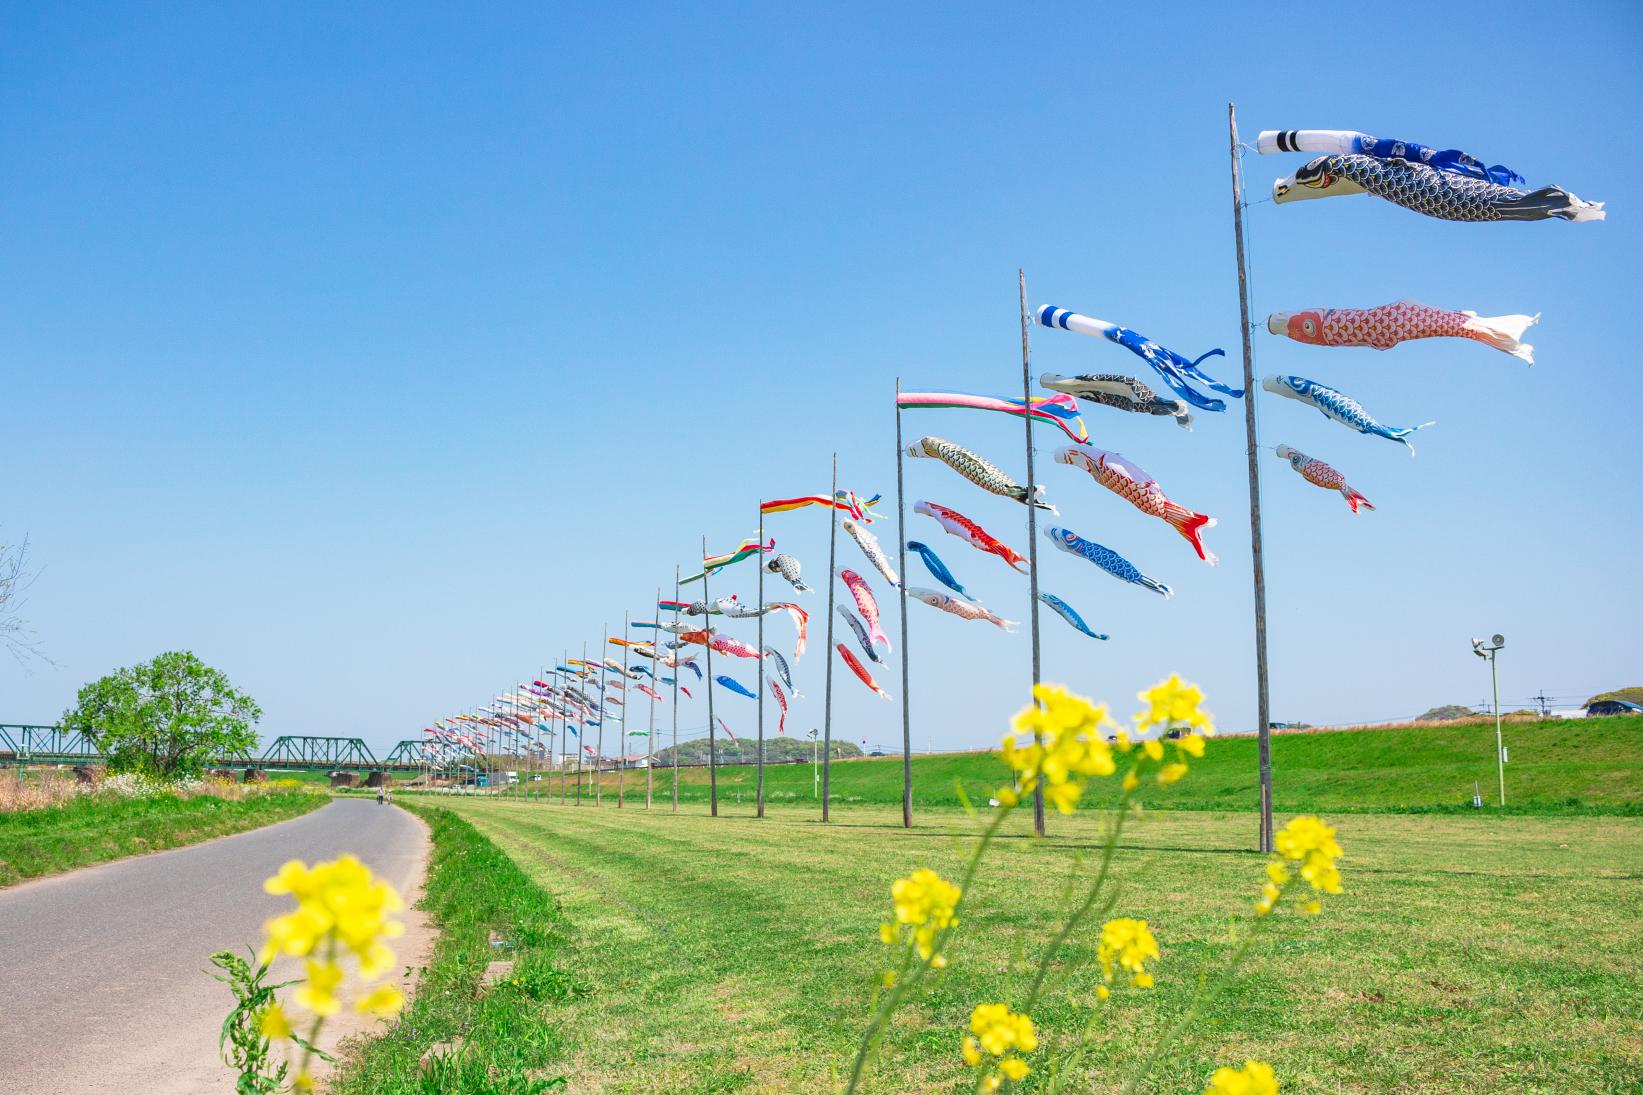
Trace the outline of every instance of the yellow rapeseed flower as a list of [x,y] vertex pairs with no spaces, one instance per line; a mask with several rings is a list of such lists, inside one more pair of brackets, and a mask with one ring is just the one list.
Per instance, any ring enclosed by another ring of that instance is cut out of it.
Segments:
[[276,1002],[271,1004],[261,1012],[259,1019],[259,1029],[262,1036],[272,1041],[288,1039],[293,1035],[292,1028],[280,1005]]
[[1034,686],[1035,703],[1021,710],[1012,718],[1012,731],[1003,738],[1001,756],[1015,774],[1015,786],[999,790],[995,795],[1006,807],[1018,804],[1020,792],[1031,792],[1043,785],[1047,800],[1063,813],[1073,812],[1088,779],[1113,774],[1116,769],[1111,747],[1100,735],[1100,729],[1108,720],[1107,709],[1056,685],[1041,683]]
[[[939,933],[958,924],[954,913],[962,895],[959,887],[945,880],[933,870],[922,868],[894,882],[891,889],[896,922],[912,931],[916,953],[922,960],[931,961],[935,955],[935,941]],[[895,939],[885,930],[890,925],[881,925],[880,938],[888,943]]]
[[296,991],[294,997],[297,1003],[318,1016],[325,1017],[335,1014],[340,1010],[341,1004],[336,992],[344,977],[343,969],[334,962],[318,962],[310,960],[306,963],[307,979]]
[[1279,1088],[1274,1071],[1269,1064],[1247,1059],[1242,1069],[1223,1067],[1216,1070],[1204,1095],[1277,1095]]
[[386,984],[380,984],[355,1001],[355,1011],[364,1014],[371,1014],[381,1018],[386,1018],[398,1013],[404,1007],[404,994],[396,987]]
[[1004,1078],[1019,1081],[1030,1072],[1030,1067],[1020,1055],[1032,1053],[1039,1046],[1032,1020],[1024,1014],[1012,1012],[1006,1003],[977,1005],[972,1014],[969,1033],[961,1041],[961,1055],[967,1066],[978,1067],[990,1056],[997,1059],[997,1071],[986,1075],[981,1084],[983,1091],[996,1091]]
[[1178,675],[1172,674],[1168,679],[1137,695],[1147,705],[1147,709],[1136,714],[1137,727],[1143,731],[1158,725],[1189,727],[1204,734],[1213,734],[1214,728],[1210,715],[1202,709],[1203,693],[1197,686],[1183,681]]
[[1160,954],[1157,942],[1146,921],[1133,918],[1116,918],[1103,925],[1097,955],[1106,983],[1113,981],[1116,971],[1121,970],[1130,976],[1131,983],[1138,987],[1149,988],[1153,986],[1153,977],[1146,964],[1156,960]]

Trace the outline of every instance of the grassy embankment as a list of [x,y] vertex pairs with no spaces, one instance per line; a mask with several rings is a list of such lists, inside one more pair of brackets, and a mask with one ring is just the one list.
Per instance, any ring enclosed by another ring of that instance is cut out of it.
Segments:
[[[1469,810],[1475,780],[1487,804],[1497,802],[1493,722],[1439,723],[1395,728],[1276,734],[1272,740],[1275,808],[1284,811],[1360,812]],[[1506,772],[1508,812],[1643,814],[1643,716],[1508,723],[1504,733],[1510,757]],[[1243,810],[1257,801],[1257,743],[1251,736],[1219,738],[1167,806],[1172,809]],[[956,807],[955,780],[961,780],[973,796],[996,784],[1002,768],[993,754],[975,753],[914,757],[915,805]],[[844,804],[899,804],[902,787],[901,757],[837,761],[830,767],[834,802]],[[812,767],[807,763],[766,766],[766,793],[769,803],[814,803]],[[721,805],[751,804],[756,772],[749,765],[718,771]],[[706,769],[680,769],[680,801],[706,802],[708,776]],[[671,802],[673,771],[663,768],[655,773],[656,796]],[[559,793],[558,774],[547,774],[542,783],[527,785],[535,795]],[[627,792],[643,801],[644,771],[626,772]],[[615,795],[619,775],[603,773],[605,797]],[[592,772],[584,772],[584,795],[591,792]]]
[[[1424,816],[1357,814],[1339,817],[1346,891],[1315,921],[1280,915],[1236,982],[1203,1012],[1146,1091],[1200,1091],[1215,1066],[1256,1056],[1274,1063],[1288,1092],[1635,1092],[1643,1079],[1643,1019],[1637,1005],[1643,958],[1643,819],[1610,817]],[[823,828],[809,811],[777,806],[769,818],[585,808],[516,801],[456,799],[449,801],[561,903],[570,938],[561,961],[590,987],[588,994],[535,1010],[525,1028],[552,1042],[572,1092],[836,1091],[865,1020],[881,957],[874,930],[889,910],[890,881],[921,865],[955,877],[967,820],[957,810],[926,811],[921,828],[904,833],[894,809],[859,807]],[[1113,914],[1147,918],[1163,945],[1156,990],[1115,992],[1090,1071],[1072,1089],[1112,1093],[1186,1001],[1200,966],[1224,954],[1229,917],[1245,915],[1263,874],[1251,814],[1153,811],[1127,832],[1115,867],[1123,890]],[[1053,929],[1065,880],[1088,867],[1098,819],[1087,812],[1053,820],[1049,840],[1032,840],[1020,815],[973,888],[947,979],[893,1031],[872,1092],[969,1092],[957,1049],[962,1027],[975,1003],[1021,998],[1024,969]],[[1034,1013],[1048,1045],[1068,1037],[1093,1001],[1094,972],[1057,977]],[[1069,957],[1089,961],[1094,931],[1073,939]]]
[[296,817],[328,801],[327,796],[304,789],[276,788],[250,791],[235,789],[230,795],[161,793],[147,797],[124,797],[109,793],[64,796],[58,804],[0,813],[0,886],[137,854],[182,846]]

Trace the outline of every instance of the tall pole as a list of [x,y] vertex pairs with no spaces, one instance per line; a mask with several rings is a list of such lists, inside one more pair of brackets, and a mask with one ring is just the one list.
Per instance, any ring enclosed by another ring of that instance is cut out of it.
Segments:
[[901,580],[898,590],[900,620],[901,674],[901,699],[903,730],[903,771],[904,783],[902,801],[903,824],[906,829],[912,827],[912,777],[910,739],[910,695],[907,599],[907,574],[903,461],[902,411],[899,399],[901,393],[899,376],[896,381],[895,435],[896,455],[897,523],[897,550],[898,570]]
[[[714,721],[713,692],[711,612],[704,615],[704,630],[707,640],[704,644],[706,671],[705,687],[707,694],[709,741],[710,799],[710,814],[714,817],[718,816],[716,772],[716,726]],[[710,606],[705,562],[707,541],[705,535],[702,540],[702,555],[704,562],[702,581],[704,607]]]
[[1229,143],[1243,360],[1244,403],[1251,539],[1256,651],[1260,798],[1260,852],[1273,852],[1273,834],[1270,735],[1270,711],[1265,590],[1256,417],[1247,269],[1243,221],[1243,196],[1235,104],[1228,103]]
[[[602,781],[601,774],[604,757],[603,750],[603,741],[604,725],[607,720],[606,695],[607,672],[602,656],[600,664],[597,701],[598,729],[596,740],[596,751],[593,769],[594,793],[594,803],[596,807],[602,806]],[[608,624],[603,629],[604,640],[601,650],[608,646]]]
[[1497,750],[1497,769],[1499,784],[1499,803],[1503,808],[1506,803],[1504,787],[1504,751],[1501,718],[1498,697],[1498,675],[1496,667],[1497,652],[1491,652],[1490,656],[1493,702],[1496,726]]
[[764,778],[764,701],[765,687],[764,664],[764,573],[763,558],[764,530],[762,499],[759,506],[757,542],[758,551],[755,557],[757,561],[756,598],[758,611],[757,622],[757,635],[758,657],[756,661],[757,695],[756,813],[756,817],[765,817]]
[[824,742],[822,760],[822,822],[830,821],[831,710],[834,651],[834,615],[837,515],[837,453],[832,454],[832,490],[829,498],[835,504],[829,505],[830,521],[830,542],[827,586],[828,590],[826,641],[827,653],[824,692]]
[[[587,751],[585,739],[579,737],[577,754],[576,785],[576,805],[581,806],[583,790],[582,770],[583,766],[583,758]],[[584,640],[582,648],[582,661],[586,662],[586,644]],[[585,732],[587,728],[587,720],[584,716],[582,720],[582,731]]]
[[[679,803],[679,773],[678,710],[679,680],[683,666],[676,664],[673,671],[672,718],[672,812],[677,814]],[[677,604],[680,595],[678,566],[676,564],[675,571],[674,603]],[[679,612],[676,607],[673,612],[673,622],[676,628],[679,621]],[[675,663],[679,661],[677,648],[675,648]]]
[[[618,740],[619,747],[618,764],[619,777],[618,796],[618,809],[625,805],[626,744],[627,730],[627,707],[624,701],[623,708],[622,728]],[[623,693],[627,696],[626,687],[630,648],[623,645]],[[630,615],[624,612],[624,627],[622,636],[625,642],[629,637],[630,625]]]
[[[651,810],[653,798],[653,782],[655,758],[654,740],[656,735],[655,716],[656,695],[654,690],[655,676],[653,672],[652,678],[647,735],[646,798],[646,810]],[[656,591],[656,601],[660,602],[660,586]],[[653,648],[654,653],[659,647],[659,640]],[[652,658],[653,665],[661,664]]]
[[[1026,473],[1029,495],[1027,502],[1027,531],[1029,546],[1030,638],[1032,684],[1036,686],[1041,676],[1038,564],[1040,552],[1036,536],[1037,522],[1037,508],[1033,503],[1033,493],[1036,487],[1031,409],[1030,345],[1030,323],[1027,305],[1024,270],[1018,269],[1024,410],[1023,419],[1026,448]],[[1034,787],[1033,810],[1035,833],[1045,835],[1046,825],[1042,780]],[[1035,740],[1040,736],[1035,730]]]
[[[569,702],[567,696],[565,706],[566,714],[562,717],[561,754],[561,799],[562,805],[568,802],[568,780],[570,731]],[[567,682],[565,673],[556,669],[555,677],[563,688]],[[568,660],[568,651],[562,649],[561,664]]]

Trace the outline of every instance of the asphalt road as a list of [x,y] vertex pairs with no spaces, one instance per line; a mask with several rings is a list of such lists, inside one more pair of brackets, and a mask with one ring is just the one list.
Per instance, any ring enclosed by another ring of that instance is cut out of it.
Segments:
[[0,1090],[9,1095],[182,1095],[233,1090],[233,1074],[220,1062],[216,1036],[231,999],[229,990],[208,976],[210,953],[260,944],[262,923],[291,900],[264,895],[261,883],[290,857],[312,861],[351,851],[410,897],[419,883],[427,841],[421,823],[397,808],[376,805],[373,801],[339,799],[300,818],[203,844],[105,864],[0,890]]

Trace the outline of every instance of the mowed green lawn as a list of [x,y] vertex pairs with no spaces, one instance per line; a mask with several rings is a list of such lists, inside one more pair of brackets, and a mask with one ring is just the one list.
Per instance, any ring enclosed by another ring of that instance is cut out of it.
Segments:
[[[1230,990],[1209,1007],[1146,1090],[1198,1093],[1215,1066],[1256,1056],[1275,1064],[1286,1092],[1638,1092],[1643,1069],[1643,818],[1357,814],[1338,817],[1346,889],[1316,921],[1281,915]],[[593,989],[553,1014],[569,1048],[564,1067],[572,1092],[837,1091],[863,1025],[882,954],[874,930],[888,912],[890,881],[922,865],[955,877],[968,821],[960,811],[924,811],[915,831],[902,831],[894,809],[845,808],[824,828],[809,810],[777,807],[762,821],[739,809],[713,820],[694,805],[681,812],[453,798],[444,802],[477,825],[563,903],[573,934],[561,960]],[[1253,814],[1156,810],[1126,832],[1116,868],[1124,886],[1115,914],[1147,918],[1164,947],[1156,990],[1116,992],[1084,1091],[1114,1092],[1162,1027],[1182,1010],[1200,965],[1223,954],[1229,916],[1245,915],[1262,873]],[[1050,839],[1032,839],[1023,822],[994,848],[966,908],[964,929],[945,982],[895,1029],[869,1089],[880,1092],[969,1092],[956,1047],[973,1005],[1021,998],[1027,962],[1050,933],[1068,876],[1088,869],[1099,818],[1053,816]],[[1056,983],[1033,1014],[1048,1042],[1068,1037],[1094,999],[1089,968]],[[1074,939],[1079,958],[1092,953],[1093,931]]]
[[[1275,807],[1282,810],[1388,810],[1465,809],[1470,803],[1476,781],[1487,803],[1496,802],[1495,730],[1492,722],[1457,724],[1438,723],[1388,729],[1276,734],[1272,740]],[[1508,810],[1534,812],[1643,812],[1643,716],[1506,723],[1504,734],[1510,760],[1506,771]],[[1257,742],[1250,736],[1218,738],[1187,780],[1169,798],[1170,807],[1238,811],[1257,803]],[[1001,766],[990,753],[914,757],[915,804],[957,806],[954,779],[962,779],[972,794],[996,781]],[[903,761],[898,757],[836,761],[830,768],[835,803],[900,803]],[[767,802],[813,803],[813,771],[809,762],[765,767]],[[752,766],[738,766],[718,772],[721,800],[730,805],[753,802],[757,777]],[[706,801],[708,772],[701,768],[681,768],[681,801]],[[673,772],[665,767],[656,772],[657,793],[671,800]],[[543,783],[528,786],[557,793],[558,775],[545,773]],[[626,772],[627,789],[643,789],[645,773]],[[618,774],[602,775],[606,797],[616,793]],[[587,791],[592,789],[592,770],[583,773]]]

